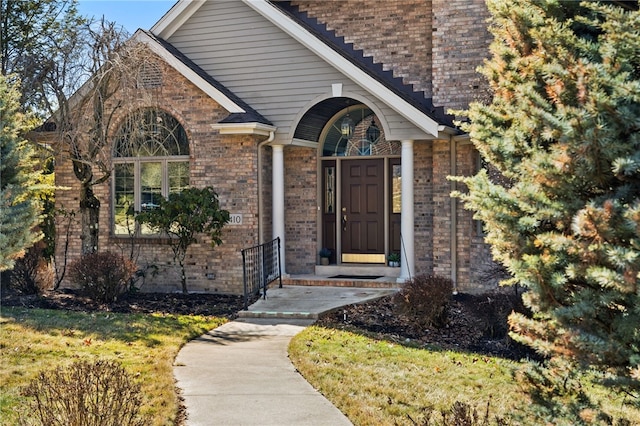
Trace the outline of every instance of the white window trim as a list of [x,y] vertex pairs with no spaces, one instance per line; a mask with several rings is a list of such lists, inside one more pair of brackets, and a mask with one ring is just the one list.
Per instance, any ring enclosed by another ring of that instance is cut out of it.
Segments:
[[[111,196],[111,233],[114,237],[121,238],[129,238],[130,234],[120,233],[116,233],[116,204],[115,200],[116,192],[115,166],[118,164],[134,164],[134,214],[141,213],[141,163],[161,163],[162,170],[161,185],[161,195],[166,199],[169,195],[169,180],[168,165],[173,162],[180,163],[190,163],[190,155],[182,155],[180,156],[122,157],[112,157],[113,173],[114,179],[111,179],[112,183]],[[135,226],[135,237],[150,238],[157,238],[159,234],[141,234],[137,223]]]

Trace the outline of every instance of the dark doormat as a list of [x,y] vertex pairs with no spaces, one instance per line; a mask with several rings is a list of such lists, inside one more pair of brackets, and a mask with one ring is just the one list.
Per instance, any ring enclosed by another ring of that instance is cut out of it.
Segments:
[[336,276],[331,276],[327,278],[346,279],[361,279],[374,280],[382,277],[384,276],[374,275],[334,275]]

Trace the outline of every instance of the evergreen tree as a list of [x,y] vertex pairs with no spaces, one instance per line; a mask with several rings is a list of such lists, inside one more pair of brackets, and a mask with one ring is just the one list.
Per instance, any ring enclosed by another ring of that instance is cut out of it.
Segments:
[[29,191],[37,180],[38,173],[33,171],[35,158],[31,146],[24,140],[20,138],[20,133],[24,131],[25,119],[19,111],[19,102],[20,94],[16,87],[9,84],[4,76],[0,74],[0,271],[12,268],[15,260],[23,255],[25,249],[33,245],[40,237],[40,233],[34,230],[39,221],[39,212],[38,203]]
[[487,0],[492,17],[490,29],[494,37],[490,57],[481,68],[493,92],[492,102],[471,104],[468,114],[470,121],[464,126],[492,173],[485,169],[472,177],[456,179],[465,183],[469,192],[457,194],[485,225],[486,241],[491,245],[494,258],[505,266],[513,278],[508,283],[526,286],[524,300],[534,313],[532,320],[516,313],[509,317],[514,337],[546,355],[562,357],[613,371],[628,384],[640,389],[640,30],[640,12],[635,8],[622,8],[611,3],[583,2],[579,9],[571,3],[572,12],[562,2],[547,0]]
[[[30,122],[29,131],[37,128],[57,107],[56,96],[46,86],[50,74],[55,73],[66,76],[73,73],[67,68],[62,74],[53,64],[65,62],[73,49],[77,44],[79,29],[89,21],[79,15],[77,9],[77,0],[0,0],[0,72],[11,84],[21,81],[20,112],[29,113]],[[43,212],[41,228],[44,232],[44,255],[48,258],[53,257],[55,241],[55,231],[53,154],[51,146],[36,143],[32,141],[31,147],[40,158],[37,168],[43,170],[29,195],[43,205]],[[74,92],[81,82],[76,77],[75,85],[59,83],[68,94]]]

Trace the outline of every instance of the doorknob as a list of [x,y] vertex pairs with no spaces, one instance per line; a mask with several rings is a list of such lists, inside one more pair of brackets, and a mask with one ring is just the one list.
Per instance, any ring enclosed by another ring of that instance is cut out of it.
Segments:
[[342,217],[343,232],[347,230],[347,216],[345,213]]

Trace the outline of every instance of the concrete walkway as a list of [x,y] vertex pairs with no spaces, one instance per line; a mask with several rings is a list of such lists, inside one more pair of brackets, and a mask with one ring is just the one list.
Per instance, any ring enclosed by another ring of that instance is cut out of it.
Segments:
[[287,350],[291,338],[305,327],[312,324],[321,313],[349,304],[362,302],[384,296],[395,290],[389,289],[285,286],[281,289],[268,289],[266,300],[260,300],[242,313],[242,317],[207,333],[184,346],[175,360],[174,373],[186,405],[188,426],[236,425],[321,426],[352,425],[347,418],[299,375],[289,360]]

